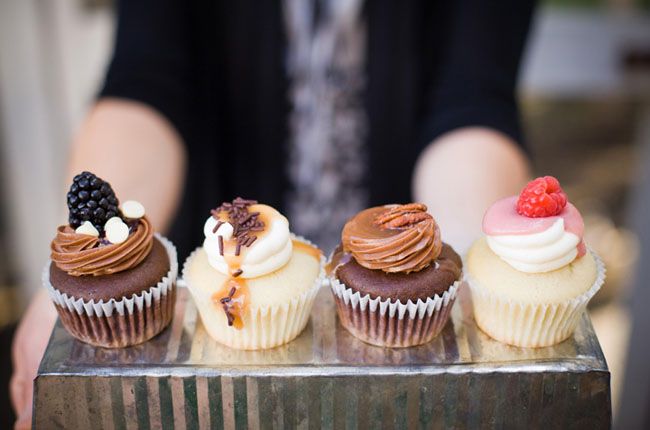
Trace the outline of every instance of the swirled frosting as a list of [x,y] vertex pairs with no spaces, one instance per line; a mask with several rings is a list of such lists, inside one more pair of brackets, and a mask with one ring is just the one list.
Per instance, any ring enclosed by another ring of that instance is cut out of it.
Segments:
[[499,201],[492,205],[485,214],[483,221],[483,229],[486,235],[488,245],[493,252],[515,269],[527,273],[542,273],[552,271],[568,265],[577,258],[585,254],[586,250],[583,242],[584,222],[578,210],[571,203],[567,203],[563,210],[555,216],[532,218],[521,215],[516,212],[517,197],[513,196]]
[[[230,275],[236,271],[240,271],[239,277],[246,279],[259,277],[273,272],[284,266],[291,258],[293,247],[288,220],[274,208],[261,204],[253,204],[246,209],[251,213],[257,213],[264,226],[264,230],[259,232],[255,241],[249,247],[241,247],[239,256],[235,256],[236,242],[236,237],[223,237],[220,228],[214,229],[220,221],[222,225],[229,220],[226,212],[222,212],[208,218],[204,225],[204,233],[205,237],[203,245],[208,257],[209,264],[223,275]],[[221,235],[224,249],[219,244]]]
[[51,259],[60,269],[73,276],[82,276],[86,275],[101,276],[121,272],[133,268],[143,261],[149,253],[153,245],[153,229],[147,217],[139,218],[137,226],[130,234],[125,242],[117,244],[105,244],[96,237],[77,233],[68,225],[60,226],[57,230],[57,234],[51,244]]
[[441,234],[437,224],[431,215],[426,212],[426,206],[421,204],[410,204],[406,205],[389,205],[370,208],[360,212],[345,224],[342,234],[342,243],[345,251],[350,253],[361,266],[374,270],[380,270],[390,273],[406,273],[419,271],[430,265],[440,254],[442,247]]

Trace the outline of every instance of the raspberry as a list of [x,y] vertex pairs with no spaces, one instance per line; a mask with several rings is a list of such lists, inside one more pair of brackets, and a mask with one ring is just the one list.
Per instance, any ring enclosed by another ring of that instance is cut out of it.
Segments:
[[558,215],[564,208],[567,202],[567,198],[557,179],[551,176],[543,176],[535,179],[527,184],[520,194],[516,207],[518,213],[521,215],[534,218],[539,217],[546,217]]
[[85,221],[90,221],[101,234],[106,221],[112,217],[121,215],[118,208],[119,202],[109,183],[104,181],[92,173],[85,171],[75,176],[67,196],[67,202],[69,210],[69,223],[71,227],[76,229]]

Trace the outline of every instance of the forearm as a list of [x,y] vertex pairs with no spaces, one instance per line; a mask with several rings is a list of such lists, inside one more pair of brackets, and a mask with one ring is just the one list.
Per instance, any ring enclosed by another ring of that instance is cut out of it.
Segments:
[[530,174],[528,161],[522,152],[509,137],[491,129],[476,127],[466,127],[447,133],[436,139],[423,151],[418,160],[413,178],[413,194],[416,200],[425,203],[440,225],[443,236],[443,240],[451,244],[460,252],[466,251],[472,241],[480,235],[482,217],[488,206],[496,200],[507,195],[517,194],[522,188]]
[[154,110],[147,106],[136,102],[116,99],[104,99],[99,101],[87,118],[72,145],[70,161],[66,183],[70,183],[74,175],[84,170],[90,171],[110,182],[120,200],[138,200],[145,206],[148,216],[157,230],[165,231],[170,225],[181,195],[185,171],[186,155],[180,137],[168,121]]

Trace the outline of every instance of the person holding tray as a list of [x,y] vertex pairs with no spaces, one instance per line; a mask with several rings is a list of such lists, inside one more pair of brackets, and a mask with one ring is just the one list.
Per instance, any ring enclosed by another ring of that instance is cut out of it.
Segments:
[[[119,1],[119,18],[115,49],[102,90],[73,143],[67,179],[85,169],[110,178],[115,192],[128,194],[146,206],[149,219],[158,231],[167,231],[178,249],[180,262],[200,241],[204,216],[214,204],[243,194],[282,209],[296,230],[328,252],[333,249],[348,218],[367,207],[388,202],[418,201],[426,204],[445,233],[445,240],[462,253],[479,234],[482,215],[491,202],[519,191],[528,176],[528,161],[523,151],[514,86],[533,8],[533,1],[486,2],[477,0],[435,2],[412,0],[407,2],[346,0],[259,2],[246,1],[197,3],[168,0]],[[56,315],[44,291],[33,300],[18,329],[14,343],[14,373],[11,390],[19,427],[30,425],[33,380]]]

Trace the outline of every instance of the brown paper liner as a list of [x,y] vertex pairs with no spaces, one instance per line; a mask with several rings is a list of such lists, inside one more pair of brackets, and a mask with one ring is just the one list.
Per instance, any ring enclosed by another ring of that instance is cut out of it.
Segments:
[[172,288],[165,296],[161,296],[159,300],[153,300],[151,306],[144,306],[141,311],[136,307],[133,312],[122,315],[116,312],[109,316],[104,315],[100,317],[96,315],[91,316],[85,313],[80,314],[65,307],[55,305],[62,323],[68,332],[77,339],[95,346],[110,348],[120,348],[140,344],[152,338],[162,331],[171,321],[173,315],[176,298],[176,288]]
[[157,284],[145,289],[140,294],[103,302],[85,301],[67,296],[52,286],[49,280],[49,261],[43,272],[43,283],[50,293],[62,323],[70,334],[81,341],[95,346],[109,348],[120,348],[140,344],[159,334],[172,320],[176,298],[176,281],[178,266],[175,247],[166,239],[156,235],[167,251],[170,261],[170,270]]
[[439,334],[447,323],[455,300],[459,282],[454,283],[442,296],[436,296],[425,301],[419,300],[415,303],[409,301],[405,304],[381,298],[371,299],[367,296],[361,297],[359,293],[346,286],[336,279],[331,279],[331,286],[341,324],[352,334],[364,342],[379,346],[392,347],[409,347],[423,344],[429,342]]

